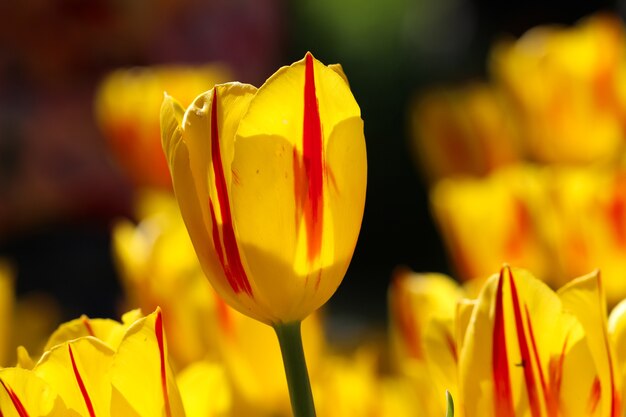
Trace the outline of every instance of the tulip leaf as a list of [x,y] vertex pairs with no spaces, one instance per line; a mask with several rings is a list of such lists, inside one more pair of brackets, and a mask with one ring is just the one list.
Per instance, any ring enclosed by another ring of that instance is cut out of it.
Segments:
[[454,404],[453,399],[451,394],[447,389],[446,391],[447,409],[446,413],[446,417],[454,417]]

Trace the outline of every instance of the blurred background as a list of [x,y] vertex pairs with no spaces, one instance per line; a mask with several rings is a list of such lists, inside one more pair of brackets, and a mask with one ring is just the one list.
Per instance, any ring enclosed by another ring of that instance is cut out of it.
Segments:
[[385,324],[386,316],[386,291],[395,268],[404,265],[418,271],[438,271],[455,275],[429,209],[427,181],[419,170],[411,142],[411,107],[417,95],[436,86],[457,84],[487,78],[490,48],[500,39],[520,36],[534,26],[550,23],[571,24],[598,11],[625,13],[624,4],[607,1],[497,2],[478,0],[398,0],[376,1],[350,0],[186,0],[128,1],[114,0],[37,0],[0,3],[0,256],[11,261],[17,273],[17,294],[35,304],[59,302],[59,320],[86,314],[93,317],[119,317],[122,292],[111,252],[111,226],[119,217],[133,218],[134,183],[98,120],[94,102],[103,78],[116,68],[153,65],[222,63],[233,79],[259,85],[280,66],[299,60],[309,51],[326,64],[341,62],[362,111],[367,143],[369,171],[367,200],[361,233],[350,269],[329,307],[331,315],[363,323]]

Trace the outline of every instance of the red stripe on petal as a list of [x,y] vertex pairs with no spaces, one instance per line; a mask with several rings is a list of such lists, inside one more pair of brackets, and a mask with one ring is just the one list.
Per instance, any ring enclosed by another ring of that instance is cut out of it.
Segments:
[[12,402],[13,406],[20,417],[29,417],[29,416],[25,408],[21,402],[19,398],[7,383],[0,379],[0,383],[4,388]]
[[527,305],[524,305],[526,320],[526,328],[527,326],[534,362],[537,366],[540,384],[543,394],[544,400],[549,411],[550,409],[551,397],[541,363],[537,346],[535,338],[532,324],[529,311]]
[[71,347],[68,343],[68,349],[74,375],[76,380],[90,417],[95,417],[95,412],[89,395],[87,391],[81,376],[76,365],[76,364]]
[[167,382],[167,380],[165,350],[162,320],[161,310],[157,308],[157,314],[155,322],[155,333],[157,340],[159,350],[160,366],[160,372],[162,393],[164,400],[165,413],[166,417],[171,417],[171,412]]
[[308,249],[307,254],[310,263],[318,258],[321,250],[323,223],[323,177],[324,173],[322,129],[316,92],[313,56],[308,52],[305,61],[304,106],[303,129],[303,163],[308,186],[307,198],[304,212],[307,235]]
[[91,325],[89,319],[86,315],[82,315],[84,316],[81,316],[81,321],[84,326],[86,329],[89,335],[95,337],[95,334]]
[[243,266],[235,235],[227,186],[224,174],[220,145],[217,115],[218,100],[217,89],[214,89],[211,110],[211,145],[212,161],[219,211],[222,221],[222,237],[220,241],[217,227],[213,200],[209,200],[213,225],[213,240],[223,270],[231,287],[235,293],[244,292],[252,297],[252,290],[247,275]]
[[454,339],[448,330],[444,327],[443,330],[447,346],[450,352],[453,357],[455,363],[458,363],[458,355],[457,350],[456,343]]
[[601,386],[599,378],[598,379],[597,375],[593,382],[589,396],[588,401],[588,411],[590,415],[594,414],[600,402],[601,394]]
[[496,294],[496,300],[493,336],[492,365],[492,369],[494,386],[494,403],[495,415],[499,417],[515,417],[512,394],[507,353],[503,302],[503,269],[500,274]]
[[538,396],[536,382],[533,369],[534,369],[535,362],[531,356],[525,331],[522,316],[519,299],[516,286],[510,270],[507,269],[512,300],[515,323],[517,336],[524,376],[530,411],[533,417],[540,417],[541,413],[541,409]]
[[423,355],[420,336],[419,324],[411,309],[410,299],[405,289],[401,287],[405,286],[401,279],[395,279],[392,284],[392,288],[394,299],[392,303],[392,311],[395,316],[395,320],[401,335],[401,339],[404,343],[407,355],[412,358],[417,359],[422,359]]
[[561,386],[563,374],[563,367],[568,341],[571,333],[568,333],[564,342],[558,359],[554,357],[550,359],[549,366],[549,375],[550,399],[547,405],[549,417],[558,417],[559,413],[559,403]]

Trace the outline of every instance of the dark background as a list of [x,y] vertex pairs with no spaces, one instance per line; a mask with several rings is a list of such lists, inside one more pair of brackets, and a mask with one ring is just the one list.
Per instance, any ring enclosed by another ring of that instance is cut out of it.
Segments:
[[326,64],[341,62],[362,110],[368,149],[368,193],[361,234],[349,272],[330,304],[331,313],[367,322],[384,323],[386,310],[386,291],[393,269],[403,264],[417,271],[452,272],[429,212],[426,190],[409,151],[408,112],[412,98],[425,88],[487,77],[486,64],[490,45],[501,36],[519,36],[535,25],[550,23],[570,24],[596,11],[620,12],[620,5],[609,1],[503,2],[452,0],[411,1],[317,0],[294,1],[246,0],[129,2],[64,0],[49,2],[4,2],[0,8],[0,256],[12,260],[18,272],[17,287],[19,295],[42,289],[59,299],[66,319],[81,315],[118,317],[116,306],[121,294],[111,259],[109,229],[114,218],[131,215],[132,188],[112,159],[94,122],[91,104],[95,87],[106,72],[119,66],[148,65],[171,62],[196,63],[218,60],[231,64],[239,80],[259,85],[276,69],[301,58],[308,49]]

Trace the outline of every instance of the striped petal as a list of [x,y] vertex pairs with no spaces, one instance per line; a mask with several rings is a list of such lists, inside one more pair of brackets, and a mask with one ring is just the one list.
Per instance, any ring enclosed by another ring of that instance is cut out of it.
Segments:
[[[615,355],[609,341],[606,302],[600,272],[596,271],[586,276],[576,279],[557,291],[565,308],[573,314],[580,322],[586,335],[587,346],[591,355],[591,360],[597,372],[597,378],[587,396],[590,409],[598,409],[601,416],[616,417],[621,414],[621,380],[618,375],[617,365],[614,360]],[[599,405],[593,404],[599,401]]]
[[79,417],[79,415],[68,410],[62,400],[54,389],[48,383],[31,371],[18,368],[6,368],[0,370],[0,416],[7,417]]
[[51,350],[45,353],[34,369],[35,373],[56,389],[68,408],[84,416],[94,417],[99,416],[108,416],[110,412],[110,406],[111,386],[109,380],[109,369],[114,353],[111,348],[93,337],[85,337],[66,343],[58,345]]
[[561,401],[563,375],[570,362],[565,363],[567,356],[583,335],[581,326],[575,317],[564,308],[559,297],[545,285],[525,271],[504,267],[499,275],[491,277],[480,295],[468,327],[460,359],[462,395],[467,416],[497,415],[502,416],[528,415],[532,417],[557,416]]
[[136,321],[129,329],[122,341],[111,365],[111,382],[113,389],[111,400],[111,415],[120,416],[150,416],[185,417],[180,395],[168,361],[167,345],[163,328],[161,312],[158,308],[154,313]]
[[248,266],[263,299],[270,306],[272,315],[284,321],[299,320],[324,303],[336,289],[342,279],[354,249],[363,211],[366,175],[365,149],[360,111],[344,79],[336,72],[308,55],[303,60],[279,70],[258,91],[238,127],[233,164],[232,199],[240,245]]

